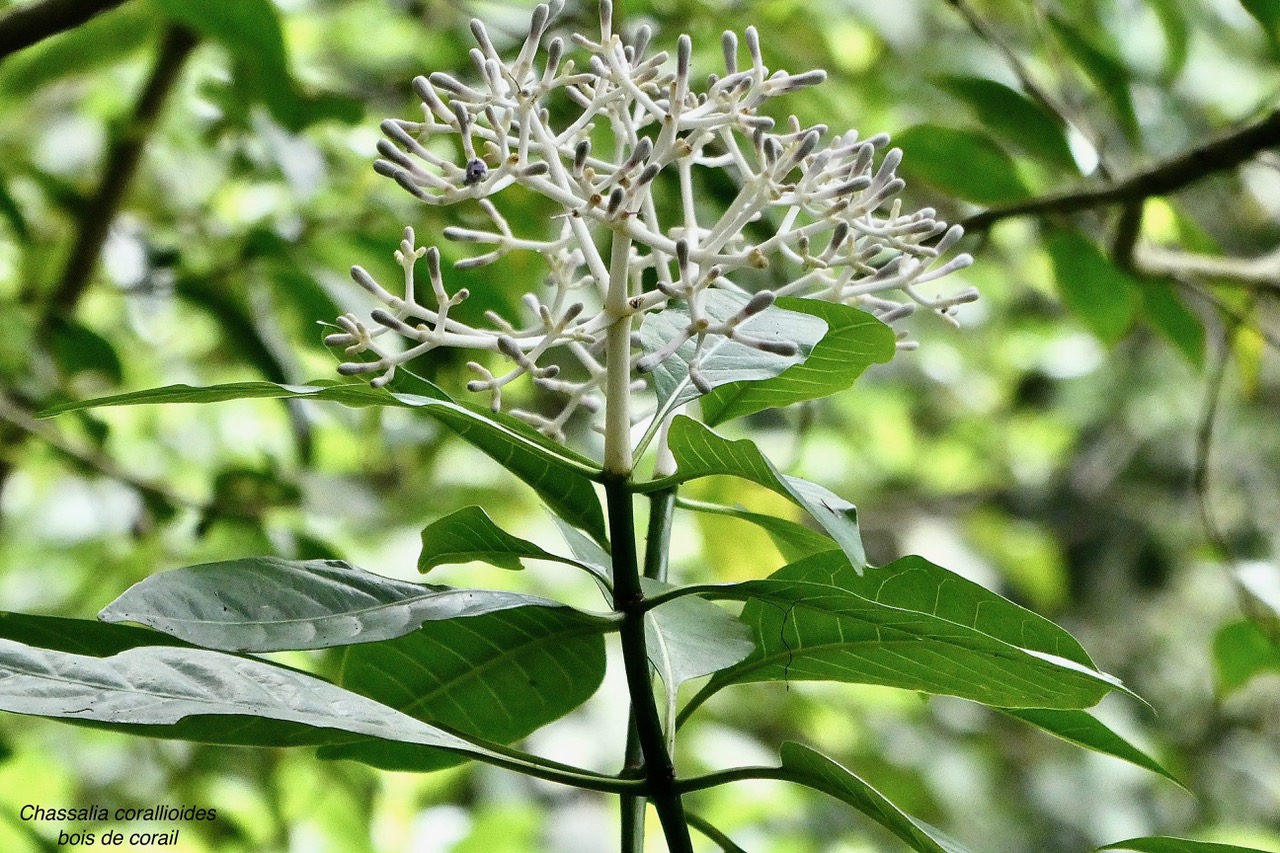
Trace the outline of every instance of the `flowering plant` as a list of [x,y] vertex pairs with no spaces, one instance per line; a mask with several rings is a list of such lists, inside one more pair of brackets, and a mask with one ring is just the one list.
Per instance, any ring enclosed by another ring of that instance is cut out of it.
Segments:
[[[358,266],[351,276],[381,303],[365,320],[347,313],[326,342],[345,351],[340,375],[375,374],[368,384],[175,386],[63,406],[49,414],[90,406],[284,397],[410,408],[432,418],[495,459],[538,494],[560,522],[565,547],[551,550],[501,530],[479,506],[459,510],[425,526],[418,569],[475,561],[516,569],[524,559],[555,562],[588,573],[605,596],[603,613],[521,593],[404,582],[336,561],[251,557],[158,573],[127,590],[89,624],[31,617],[0,637],[0,709],[207,742],[318,746],[325,757],[422,772],[470,758],[619,799],[620,848],[642,850],[646,804],[653,805],[669,850],[692,852],[691,826],[730,852],[738,847],[685,804],[703,790],[748,778],[783,779],[834,795],[920,852],[960,851],[961,845],[895,806],[868,781],[806,745],[784,743],[779,767],[729,767],[696,776],[675,765],[676,736],[704,702],[724,688],[752,682],[841,681],[963,697],[1095,749],[1166,772],[1084,710],[1118,687],[1065,630],[919,556],[872,568],[863,553],[854,506],[817,484],[780,472],[750,439],[727,440],[710,427],[747,414],[832,394],[909,344],[886,326],[922,306],[948,318],[973,290],[931,296],[925,287],[969,263],[967,254],[944,259],[962,235],[928,210],[903,212],[897,152],[883,135],[863,139],[768,116],[774,98],[823,82],[823,72],[769,72],[754,28],[744,32],[746,63],[733,33],[723,38],[725,73],[694,89],[691,40],[681,36],[674,56],[648,53],[649,31],[621,39],[603,0],[599,37],[572,36],[587,60],[579,67],[561,37],[549,38],[562,3],[538,6],[515,60],[504,60],[481,22],[473,22],[475,83],[439,73],[415,81],[424,119],[385,121],[377,170],[426,204],[475,201],[491,228],[449,227],[443,236],[487,248],[455,266],[482,267],[513,251],[537,251],[547,266],[544,290],[526,295],[523,325],[492,313],[478,326],[451,316],[468,291],[449,289],[438,249],[421,247],[409,228],[395,255],[405,279],[399,296]],[[573,767],[508,745],[586,702],[604,680],[606,636],[619,636],[630,712],[621,768],[613,774]],[[723,584],[677,584],[667,573],[672,517],[676,509],[729,516],[764,528],[788,563],[766,578]],[[682,483],[722,474],[754,482],[794,503],[808,524],[680,498]],[[395,384],[406,363],[441,347],[476,351],[468,392],[487,396],[487,407],[460,402],[423,380],[408,394]],[[491,199],[515,186],[543,196],[559,208],[549,235],[518,234]],[[343,665],[331,681],[254,656],[268,651],[343,648]],[[601,463],[564,443],[579,412],[603,413]],[[558,400],[551,412],[510,405],[503,391],[521,377]],[[713,210],[700,191],[710,170],[724,170],[737,189],[726,209]],[[635,498],[648,501],[647,538],[639,548]],[[654,447],[653,476],[638,476],[635,460]],[[429,294],[415,275],[425,261]],[[702,421],[681,414],[696,403]]]

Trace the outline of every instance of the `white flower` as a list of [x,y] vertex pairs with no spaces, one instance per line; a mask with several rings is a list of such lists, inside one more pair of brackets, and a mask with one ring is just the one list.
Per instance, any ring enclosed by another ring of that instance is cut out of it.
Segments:
[[[898,149],[877,157],[889,142],[883,133],[861,141],[854,131],[830,136],[825,126],[804,127],[794,116],[780,129],[760,110],[768,100],[824,81],[823,71],[771,72],[765,67],[754,27],[744,33],[745,58],[734,33],[723,34],[725,71],[696,92],[691,79],[691,42],[681,35],[673,64],[667,52],[647,54],[650,31],[643,26],[628,43],[612,30],[612,4],[601,2],[599,39],[574,34],[570,41],[586,55],[580,67],[559,36],[542,43],[564,2],[536,7],[528,36],[512,61],[500,56],[481,21],[473,20],[475,84],[439,72],[413,81],[424,111],[422,121],[386,120],[375,168],[428,205],[477,201],[492,223],[490,229],[445,228],[444,237],[484,248],[457,267],[481,267],[515,250],[540,252],[549,269],[544,292],[524,296],[530,320],[518,328],[491,314],[489,327],[473,327],[449,318],[449,309],[468,295],[444,289],[437,250],[418,248],[410,228],[395,256],[405,271],[404,296],[396,297],[358,266],[352,277],[387,307],[372,313],[373,330],[348,314],[328,343],[376,358],[339,365],[343,375],[377,372],[377,386],[391,380],[397,365],[437,347],[460,347],[500,353],[513,366],[500,376],[473,362],[478,378],[467,385],[500,408],[502,388],[521,376],[566,398],[555,418],[513,409],[513,413],[556,438],[579,406],[595,412],[607,384],[606,330],[679,302],[689,320],[666,344],[629,361],[640,375],[655,368],[690,339],[698,345],[688,373],[700,392],[710,390],[697,368],[708,339],[728,339],[778,356],[795,355],[795,346],[752,336],[746,322],[782,296],[813,297],[862,307],[889,323],[922,306],[945,315],[956,305],[977,298],[971,289],[931,300],[920,287],[972,262],[968,254],[941,260],[963,232],[936,219],[933,209],[902,213]],[[562,208],[551,234],[518,235],[489,199],[515,184],[540,194]],[[725,169],[739,190],[727,208],[712,217],[697,198],[698,170]],[[743,294],[740,312],[719,322],[708,319],[703,303],[711,290]],[[747,292],[755,273],[778,263],[793,272],[774,291]],[[653,188],[660,179],[674,190],[674,221],[662,221]],[[574,379],[539,361],[554,348],[583,367]],[[426,305],[414,290],[414,265],[425,256],[432,293]],[[396,352],[379,347],[376,338],[390,330],[409,340],[409,348]],[[427,142],[440,135],[455,139],[456,160]],[[549,106],[573,119],[553,128]],[[770,235],[754,243],[744,235],[749,222],[752,234]]]

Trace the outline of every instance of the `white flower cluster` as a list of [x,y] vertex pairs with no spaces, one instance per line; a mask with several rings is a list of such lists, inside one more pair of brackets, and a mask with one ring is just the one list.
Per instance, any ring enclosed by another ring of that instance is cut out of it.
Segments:
[[[548,269],[545,292],[524,297],[531,321],[519,327],[488,313],[489,327],[473,327],[448,316],[468,292],[449,293],[443,284],[438,249],[418,247],[409,227],[395,257],[405,271],[403,297],[389,292],[358,266],[351,276],[386,306],[371,313],[372,327],[349,314],[338,319],[344,330],[325,339],[353,356],[368,352],[374,359],[340,364],[342,375],[376,373],[375,386],[390,381],[398,365],[440,346],[499,352],[511,365],[501,376],[473,361],[470,390],[487,394],[497,411],[504,386],[522,376],[566,398],[558,416],[511,410],[546,434],[562,438],[564,425],[579,407],[595,412],[605,391],[608,353],[624,352],[634,370],[623,389],[640,387],[642,378],[691,339],[696,345],[688,376],[701,393],[711,389],[697,368],[708,339],[729,339],[765,352],[794,356],[794,345],[754,337],[741,327],[781,296],[813,297],[859,306],[892,323],[922,306],[946,316],[956,305],[977,298],[972,289],[932,299],[920,287],[972,262],[968,254],[942,260],[962,231],[937,220],[932,209],[902,213],[896,148],[874,161],[889,139],[883,134],[860,141],[853,131],[826,139],[826,126],[805,127],[793,116],[780,131],[760,109],[771,99],[824,81],[825,72],[768,72],[755,28],[745,30],[746,65],[740,65],[738,37],[723,34],[724,76],[711,75],[703,92],[692,88],[690,38],[680,36],[673,65],[667,52],[646,54],[651,31],[644,26],[627,42],[614,32],[610,0],[601,0],[599,39],[574,34],[571,42],[587,54],[583,67],[567,56],[560,36],[542,44],[564,1],[536,6],[527,38],[513,61],[501,58],[481,21],[473,21],[475,84],[439,72],[413,81],[425,115],[421,121],[385,120],[376,169],[422,201],[435,205],[475,200],[493,224],[489,230],[447,227],[444,237],[485,246],[485,252],[458,262],[459,269],[483,266],[515,250],[539,252]],[[622,322],[632,332],[641,316],[679,305],[689,320],[667,344],[638,356],[604,346],[607,329]],[[489,199],[514,183],[543,196],[561,208],[551,235],[519,236]],[[726,208],[713,213],[699,200],[700,169],[726,169],[738,191]],[[711,290],[740,294],[741,309],[726,319],[710,318],[703,301]],[[747,292],[748,283],[776,262],[795,273],[772,291]],[[428,305],[420,300],[414,277],[416,262],[425,257],[431,291]],[[374,339],[391,331],[409,340],[408,349],[381,348]],[[558,129],[552,126],[550,108],[577,116]],[[660,174],[672,191],[653,192]],[[563,360],[582,366],[561,376]],[[749,233],[770,235],[754,243],[745,236]],[[555,349],[558,363],[541,363]]]

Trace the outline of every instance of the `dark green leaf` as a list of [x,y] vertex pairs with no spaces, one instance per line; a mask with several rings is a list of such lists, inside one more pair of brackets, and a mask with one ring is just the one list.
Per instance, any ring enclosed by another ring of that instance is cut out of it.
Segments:
[[104,657],[141,646],[158,645],[187,647],[186,643],[149,629],[120,625],[111,625],[89,620],[0,611],[0,638],[50,650],[99,657]]
[[1271,639],[1254,621],[1245,620],[1224,626],[1216,634],[1213,644],[1213,652],[1219,693],[1225,696],[1240,688],[1256,675],[1269,672],[1280,674],[1280,644]]
[[[600,625],[566,608],[523,607],[467,619],[425,623],[420,630],[396,640],[350,647],[343,651],[339,684],[413,716],[492,742],[508,743],[571,711],[596,692],[605,670],[604,642]],[[384,768],[426,771],[456,764],[459,759],[452,754],[430,753],[389,743],[368,743],[322,749],[321,757],[354,759]]]
[[684,416],[677,416],[672,422],[668,435],[668,445],[677,462],[677,473],[671,477],[642,484],[637,490],[651,491],[712,475],[737,476],[759,484],[787,498],[808,511],[832,537],[859,570],[866,562],[857,523],[857,511],[853,505],[820,486],[805,480],[780,473],[748,438],[731,442],[696,421]]
[[134,585],[98,614],[104,622],[136,622],[206,648],[242,652],[314,649],[392,639],[415,631],[423,622],[474,616],[531,604],[555,604],[544,599],[510,592],[425,586],[375,575],[338,560],[289,561],[274,557],[256,557],[199,565],[154,575]]
[[1140,285],[1146,319],[1159,332],[1195,367],[1200,368],[1204,366],[1206,331],[1200,320],[1182,301],[1169,283],[1162,281],[1145,281]]
[[1162,836],[1154,837],[1135,838],[1098,848],[1096,850],[1129,850],[1141,853],[1267,853],[1255,848],[1246,848],[1241,846],[1191,840],[1173,837]]
[[1280,0],[1240,0],[1241,4],[1245,9],[1260,25],[1273,51],[1280,50]]
[[481,507],[471,506],[459,510],[428,525],[421,533],[422,547],[418,561],[418,570],[425,573],[442,564],[481,561],[504,569],[519,570],[523,568],[521,558],[539,559],[577,565],[576,561],[550,553],[533,543],[510,534],[498,527]]
[[1059,291],[1067,307],[1080,318],[1097,337],[1109,344],[1114,344],[1127,333],[1133,319],[1138,290],[1134,280],[1115,266],[1095,243],[1076,231],[1054,228],[1045,235],[1045,243],[1051,257]]
[[751,598],[740,618],[754,629],[758,650],[743,663],[718,673],[683,713],[687,714],[711,693],[729,684],[779,680],[829,680],[876,684],[962,697],[997,707],[1072,709],[1092,706],[1119,683],[1096,670],[1074,639],[1057,626],[955,575],[940,577],[941,569],[915,557],[857,575],[841,552],[832,551],[786,566],[767,579],[698,589],[712,597]]
[[[0,638],[0,710],[79,722],[167,728],[186,721],[187,725],[171,732],[149,728],[142,733],[228,743],[263,742],[285,745],[332,740],[337,732],[423,746],[482,756],[492,753],[449,733],[322,680],[269,663],[208,650],[160,646],[136,647],[102,658],[39,648]],[[261,718],[254,727],[244,734],[245,717]]]
[[155,15],[141,5],[127,4],[120,8],[95,17],[83,24],[46,40],[26,50],[6,58],[0,68],[0,91],[6,95],[26,97],[35,89],[55,80],[92,71],[118,62],[154,40],[156,29]]
[[29,230],[24,216],[20,207],[9,192],[5,182],[0,179],[0,216],[9,223],[14,235],[22,241],[26,241],[29,236]]
[[486,453],[538,492],[551,509],[601,542],[607,541],[602,510],[591,480],[600,470],[591,461],[553,443],[514,418],[486,413],[450,401],[440,389],[438,397],[392,393],[362,384],[324,385],[289,385],[261,382],[242,382],[199,388],[182,384],[60,405],[41,412],[42,417],[104,406],[183,403],[212,403],[238,399],[271,398],[295,398],[332,401],[355,407],[390,406],[417,409],[442,423],[469,443]]
[[[712,338],[702,349],[699,372],[709,385],[715,388],[731,383],[748,383],[773,378],[794,365],[800,364],[827,331],[826,323],[816,316],[772,306],[746,320],[738,328],[746,335],[774,343],[795,343],[800,348],[796,355],[784,356],[765,352],[724,337]],[[654,388],[664,408],[674,408],[702,395],[689,378],[689,367],[697,350],[695,340],[690,339],[652,370]],[[640,330],[641,345],[646,353],[655,353],[670,341],[680,337],[690,322],[689,309],[685,307],[674,307],[646,316]],[[746,296],[721,290],[706,290],[701,295],[703,316],[715,324],[723,323],[739,313],[748,300]]]
[[1115,732],[1091,714],[1080,710],[1023,709],[1007,709],[1003,712],[1065,740],[1091,750],[1123,760],[1158,774],[1183,787],[1181,782],[1171,773],[1151,757]]
[[1087,75],[1100,95],[1109,102],[1127,138],[1132,142],[1138,140],[1140,132],[1130,89],[1130,72],[1123,62],[1100,37],[1088,37],[1058,15],[1049,15],[1048,22],[1059,43]]
[[123,379],[123,368],[120,359],[111,343],[96,332],[71,319],[56,316],[51,320],[49,330],[49,345],[61,369],[69,376],[90,371],[100,371],[112,383],[118,385]]
[[842,304],[810,299],[782,298],[775,303],[780,308],[817,317],[826,324],[827,330],[801,363],[795,363],[773,378],[751,381],[736,381],[718,387],[701,400],[704,421],[711,426],[762,410],[825,397],[848,388],[871,364],[889,362],[896,352],[895,335],[891,329],[869,314]]
[[552,518],[579,565],[587,569],[599,578],[606,590],[610,586],[612,579],[612,561],[609,553],[593,540],[586,537],[574,527],[553,515]]
[[958,129],[931,124],[921,124],[899,132],[892,141],[904,151],[901,170],[908,175],[913,175],[942,192],[979,204],[994,204],[1019,200],[1029,196],[1030,192],[1018,173],[1013,159],[986,135],[975,131]]
[[987,78],[962,75],[947,75],[939,78],[935,81],[939,87],[963,102],[973,110],[980,124],[1003,140],[1052,165],[1076,172],[1078,168],[1067,142],[1066,131],[1062,121],[1025,95],[1001,83]]
[[913,850],[923,853],[968,853],[967,849],[928,824],[905,813],[872,786],[842,766],[818,752],[796,742],[784,742],[779,750],[785,778],[835,797],[863,813],[901,839]]

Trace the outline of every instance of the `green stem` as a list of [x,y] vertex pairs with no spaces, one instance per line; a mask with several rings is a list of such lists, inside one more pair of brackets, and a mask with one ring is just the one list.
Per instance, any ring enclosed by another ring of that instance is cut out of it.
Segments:
[[[654,805],[671,853],[694,853],[681,799],[677,791],[674,766],[667,747],[652,687],[650,666],[646,649],[644,595],[640,582],[640,569],[636,546],[634,512],[631,493],[625,476],[606,472],[603,480],[608,510],[614,581],[614,607],[624,616],[620,628],[620,638],[636,736],[643,761],[648,798]],[[638,820],[630,824],[630,831],[636,833]]]
[[[650,509],[643,572],[644,577],[665,582],[667,575],[670,534],[677,491],[673,488],[650,495]],[[627,853],[640,853],[643,849],[645,801],[642,797],[624,794],[621,799],[622,852]],[[643,767],[643,756],[634,714],[629,719],[624,766],[626,772]]]

